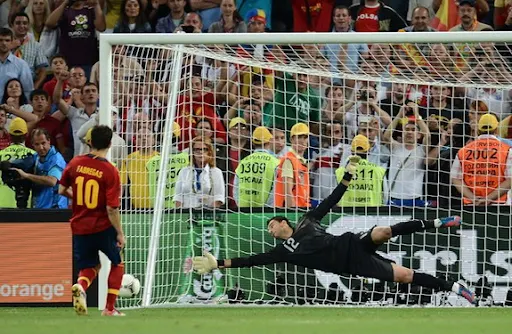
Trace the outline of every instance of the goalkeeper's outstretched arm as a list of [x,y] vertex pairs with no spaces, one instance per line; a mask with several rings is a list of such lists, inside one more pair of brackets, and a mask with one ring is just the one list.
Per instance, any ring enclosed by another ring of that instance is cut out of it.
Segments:
[[315,219],[320,220],[340,201],[346,191],[353,176],[356,172],[360,158],[359,156],[351,156],[344,175],[342,180],[328,197],[323,200],[317,207],[309,212],[308,215],[315,218]]
[[215,269],[232,268],[242,268],[263,265],[278,263],[283,262],[282,256],[283,252],[281,251],[282,245],[280,245],[267,252],[254,255],[247,257],[242,257],[229,259],[217,260],[211,253],[206,253],[202,256],[196,257],[193,258],[193,268],[200,274],[208,273]]

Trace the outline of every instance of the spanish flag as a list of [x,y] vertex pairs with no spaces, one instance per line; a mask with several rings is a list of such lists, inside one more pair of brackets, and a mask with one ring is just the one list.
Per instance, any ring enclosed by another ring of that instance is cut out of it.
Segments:
[[456,0],[443,0],[437,12],[435,17],[431,20],[431,26],[435,29],[439,31],[447,31],[458,24],[459,24],[458,9],[457,5]]

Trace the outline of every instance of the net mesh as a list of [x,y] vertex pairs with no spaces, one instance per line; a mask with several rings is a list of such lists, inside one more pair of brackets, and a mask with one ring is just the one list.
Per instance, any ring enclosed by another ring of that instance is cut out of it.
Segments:
[[[434,44],[412,42],[408,44],[256,45],[184,45],[182,67],[172,68],[178,46],[125,44],[112,46],[112,92],[113,120],[117,133],[124,141],[129,154],[118,158],[123,186],[123,223],[129,243],[125,252],[126,271],[144,282],[154,275],[148,305],[170,305],[178,303],[203,303],[368,304],[406,304],[467,305],[453,294],[439,293],[413,286],[392,284],[360,277],[346,277],[286,264],[220,271],[202,277],[192,272],[191,257],[207,250],[220,258],[232,258],[267,251],[277,243],[267,232],[266,220],[279,213],[297,222],[307,206],[314,207],[334,190],[352,149],[354,136],[361,134],[368,138],[368,166],[359,170],[356,185],[322,222],[330,233],[363,232],[375,225],[390,225],[406,220],[460,214],[465,222],[464,228],[429,232],[395,238],[381,248],[382,254],[405,266],[452,280],[463,279],[478,290],[486,301],[504,302],[512,276],[509,262],[511,233],[508,207],[493,204],[509,204],[507,191],[510,166],[502,159],[496,162],[490,153],[473,158],[482,164],[469,171],[454,164],[461,148],[478,137],[478,121],[484,113],[493,113],[500,123],[497,132],[503,139],[512,137],[509,124],[512,52],[507,44],[486,43]],[[460,183],[473,176],[490,184],[491,173],[498,173],[498,185],[473,188],[479,198],[462,197]],[[303,156],[302,172],[294,173],[282,165],[292,151]],[[165,181],[160,179],[161,155],[165,135],[170,139]],[[178,104],[168,135],[163,131],[174,96]],[[120,299],[123,307],[142,306],[142,294],[132,299]],[[296,123],[304,123],[311,135],[304,139],[304,131],[291,130]],[[151,247],[156,248],[154,267],[148,265],[148,254]],[[155,223],[160,224],[159,237],[151,238]],[[179,80],[179,90],[172,95],[172,80]],[[155,196],[160,183],[164,183],[163,196]],[[152,210],[159,201],[163,206],[161,214]],[[270,130],[255,134],[260,125]],[[491,197],[496,188],[502,197]],[[288,190],[285,180],[294,180]],[[208,140],[192,139],[199,136]]]

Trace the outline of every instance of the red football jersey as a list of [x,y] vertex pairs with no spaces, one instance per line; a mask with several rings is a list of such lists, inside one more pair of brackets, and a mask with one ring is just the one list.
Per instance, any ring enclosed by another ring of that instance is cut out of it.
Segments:
[[71,224],[72,233],[78,235],[91,234],[103,231],[110,227],[111,225],[107,212],[107,206],[116,208],[120,206],[121,186],[119,173],[116,167],[111,164],[108,160],[90,154],[74,157],[64,170],[60,183],[66,187],[72,187],[73,193],[73,198]]
[[355,23],[355,32],[379,32],[379,22],[378,13],[380,9],[380,5],[373,7],[368,7],[366,6],[361,9],[358,14]]

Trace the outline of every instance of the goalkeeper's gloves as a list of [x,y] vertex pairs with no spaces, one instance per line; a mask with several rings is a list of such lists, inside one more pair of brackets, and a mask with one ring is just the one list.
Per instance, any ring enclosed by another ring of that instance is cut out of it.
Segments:
[[361,159],[361,157],[356,155],[350,155],[348,159],[349,161],[345,169],[347,173],[351,174],[354,177],[356,174],[360,159]]
[[193,257],[192,261],[194,270],[196,270],[198,274],[202,275],[210,272],[213,270],[218,268],[217,260],[211,253],[207,252],[205,252],[203,256]]

